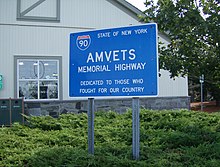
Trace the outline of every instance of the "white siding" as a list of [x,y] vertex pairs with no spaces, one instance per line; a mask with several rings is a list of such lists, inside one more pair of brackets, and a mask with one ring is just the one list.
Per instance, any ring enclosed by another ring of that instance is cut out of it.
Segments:
[[[17,0],[0,0],[0,23],[8,24],[37,25],[59,26],[62,27],[78,27],[87,29],[102,28],[120,26],[125,26],[133,24],[139,24],[139,22],[106,0],[61,0],[60,19],[60,23],[28,21],[16,21],[17,9]],[[45,3],[46,1],[40,5],[33,10],[29,16],[34,14],[37,16],[44,16],[43,13],[54,13],[54,5],[50,5],[50,3]],[[53,14],[45,14],[45,16],[53,16]]]
[[164,70],[160,70],[161,75],[159,79],[159,96],[163,97],[178,96],[188,96],[188,82],[187,78],[177,77],[173,79],[170,78],[170,74],[169,72]]
[[[181,77],[170,78],[170,74],[169,72],[164,70],[160,70],[161,77],[160,75],[159,80],[159,96],[163,97],[176,96],[188,96],[188,77],[186,76],[185,78]],[[169,43],[169,39],[165,39],[168,37],[165,37],[162,33],[160,37],[159,36],[159,41],[163,43],[163,46],[167,46]]]
[[[14,67],[14,56],[62,56],[62,73],[63,97],[64,101],[69,99],[68,92],[69,49],[69,34],[73,32],[82,31],[91,29],[115,27],[140,24],[133,16],[134,14],[130,12],[121,6],[118,7],[110,3],[106,0],[61,0],[61,7],[60,22],[58,23],[30,21],[16,21],[17,4],[17,0],[0,0],[0,74],[2,74],[4,78],[4,87],[0,92],[0,98],[14,97],[15,88],[14,87]],[[187,96],[188,94],[187,78],[178,78],[175,80],[169,79],[169,73],[162,70],[162,75],[159,79],[159,96]],[[44,13],[49,7],[43,7],[35,11],[35,13],[40,12]],[[53,14],[53,9],[48,10],[52,12]],[[166,40],[160,39],[166,42]]]

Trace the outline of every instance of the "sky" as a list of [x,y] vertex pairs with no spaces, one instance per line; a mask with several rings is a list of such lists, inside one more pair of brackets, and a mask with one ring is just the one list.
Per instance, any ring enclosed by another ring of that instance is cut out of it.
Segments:
[[[146,10],[146,8],[144,4],[145,1],[146,3],[146,0],[125,0],[130,3],[134,6],[141,10],[142,11]],[[202,17],[205,18],[206,18],[206,15],[205,17],[203,13],[201,13]],[[156,1],[158,0],[154,0],[154,3],[158,2]]]
[[145,0],[127,0],[128,2],[132,4],[132,5],[136,7],[142,11],[146,10],[145,9],[144,1],[145,2],[147,1]]
[[[142,11],[146,10],[146,8],[144,4],[145,1],[146,3],[146,0],[125,0],[127,1],[132,4],[132,5],[136,7]],[[158,0],[154,0],[154,3],[158,2],[156,1]]]

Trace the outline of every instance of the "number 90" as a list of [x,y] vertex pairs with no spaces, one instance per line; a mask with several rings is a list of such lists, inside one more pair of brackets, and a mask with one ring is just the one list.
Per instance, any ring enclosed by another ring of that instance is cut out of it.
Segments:
[[81,40],[80,39],[79,44],[81,48],[83,47],[87,47],[89,45],[89,41],[87,40]]

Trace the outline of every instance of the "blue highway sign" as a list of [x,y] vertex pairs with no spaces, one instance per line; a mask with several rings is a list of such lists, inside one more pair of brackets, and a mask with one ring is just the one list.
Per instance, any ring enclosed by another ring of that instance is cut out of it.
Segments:
[[91,31],[72,33],[70,35],[70,40],[69,83],[69,97],[105,97],[109,96],[113,97],[118,96],[133,96],[131,97],[139,96],[157,96],[158,92],[158,64],[157,41],[157,25],[153,23],[151,24],[146,24],[135,26],[124,27]]

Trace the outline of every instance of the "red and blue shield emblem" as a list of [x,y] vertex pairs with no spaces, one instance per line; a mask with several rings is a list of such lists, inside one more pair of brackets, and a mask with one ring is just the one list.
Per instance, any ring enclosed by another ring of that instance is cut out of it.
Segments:
[[90,36],[88,35],[81,35],[83,36],[78,36],[76,41],[77,47],[81,50],[85,50],[90,46],[91,40]]

